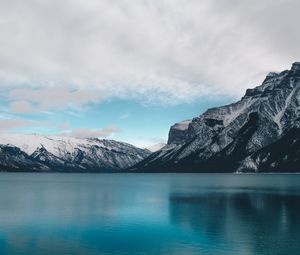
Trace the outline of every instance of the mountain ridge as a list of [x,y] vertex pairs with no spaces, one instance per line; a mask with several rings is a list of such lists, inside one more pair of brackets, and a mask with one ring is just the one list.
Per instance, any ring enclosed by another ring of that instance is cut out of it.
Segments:
[[[133,171],[144,172],[267,172],[273,171],[278,172],[290,171],[281,163],[274,161],[270,162],[270,155],[274,153],[272,146],[290,132],[290,130],[299,128],[300,108],[300,62],[294,62],[291,69],[278,73],[273,72],[268,74],[262,84],[252,89],[247,89],[245,94],[238,102],[223,106],[209,109],[198,117],[175,124],[170,128],[168,143],[164,148],[151,155],[130,169]],[[292,171],[300,170],[300,165],[294,165]],[[291,133],[297,140],[296,131]],[[292,156],[298,158],[299,154]],[[269,162],[268,167],[264,162]],[[263,151],[269,149],[268,153]]]
[[127,143],[119,142],[112,140],[101,140],[96,138],[82,139],[77,138],[51,135],[23,134],[0,133],[0,170],[5,171],[22,171],[65,172],[111,172],[120,171],[133,165],[150,155],[150,151],[138,148]]

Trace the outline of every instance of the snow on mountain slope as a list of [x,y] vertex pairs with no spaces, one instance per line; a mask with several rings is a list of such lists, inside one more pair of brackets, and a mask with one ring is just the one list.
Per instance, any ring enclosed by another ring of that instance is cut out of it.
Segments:
[[165,146],[167,145],[164,143],[158,143],[153,145],[152,145],[145,148],[146,149],[150,151],[151,152],[155,152],[161,149]]
[[[150,152],[133,146],[128,144],[111,140],[89,139],[80,139],[71,137],[55,136],[47,136],[32,134],[22,134],[0,133],[0,145],[4,148],[17,148],[28,156],[28,159],[24,160],[24,168],[28,169],[33,162],[43,165],[43,169],[62,171],[112,171],[126,168],[140,161],[150,154]],[[14,155],[10,163],[13,164],[17,157]],[[6,160],[6,165],[9,164],[9,160]],[[10,153],[7,157],[12,157]],[[1,158],[0,160],[0,167],[1,165]]]
[[179,128],[182,124],[176,124],[171,127],[169,134],[168,145],[155,153],[148,158],[137,164],[134,168],[139,171],[169,171],[182,172],[186,171],[201,172],[221,171],[232,172],[237,170],[242,171],[265,171],[258,165],[253,163],[251,155],[274,143],[289,131],[297,122],[300,117],[300,63],[296,62],[292,66],[291,70],[287,70],[279,73],[269,73],[261,85],[253,89],[248,89],[242,99],[238,102],[220,107],[209,109],[200,116],[193,119],[183,128]]
[[75,148],[87,146],[90,145],[88,141],[84,139],[79,139],[70,137],[54,136],[45,136],[34,134],[27,135],[27,134],[0,133],[0,143],[3,144],[16,146],[29,155],[30,155],[38,148],[43,147],[49,152],[59,157],[62,151],[74,152]]

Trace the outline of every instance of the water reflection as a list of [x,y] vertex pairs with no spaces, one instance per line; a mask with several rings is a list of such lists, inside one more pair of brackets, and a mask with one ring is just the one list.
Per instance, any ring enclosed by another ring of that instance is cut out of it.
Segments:
[[119,175],[41,174],[0,174],[0,255],[81,254],[87,255],[102,254],[194,254],[297,254],[300,248],[300,207],[300,190],[298,186],[300,175],[271,175],[267,176],[253,175],[133,175]]
[[236,192],[232,192],[195,194],[170,194],[170,218],[173,224],[177,224],[182,228],[192,229],[202,235],[211,240],[213,239],[215,248],[224,242],[239,254],[271,254],[296,254],[299,250],[298,241],[299,243],[300,218],[299,214],[300,210],[300,196],[297,194],[273,194],[261,192],[247,193]]

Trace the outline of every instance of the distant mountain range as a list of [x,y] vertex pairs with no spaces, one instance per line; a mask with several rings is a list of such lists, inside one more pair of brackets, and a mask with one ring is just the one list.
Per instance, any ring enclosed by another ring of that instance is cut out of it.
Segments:
[[168,144],[134,166],[129,170],[137,172],[300,172],[300,62],[295,62],[291,69],[278,73],[269,73],[261,85],[253,89],[248,89],[242,99],[235,103],[221,107],[209,109],[198,117],[178,123],[172,126],[169,132]]
[[240,101],[226,106],[209,109],[198,117],[175,124],[170,128],[168,141],[167,145],[159,144],[147,149],[141,149],[129,144],[111,140],[89,139],[80,139],[71,137],[16,134],[4,133],[0,134],[0,171],[87,172],[117,172],[121,171],[132,172],[300,172],[300,63],[296,62],[292,66],[291,70],[268,74],[261,85],[253,89],[248,89]]
[[140,149],[129,144],[111,140],[89,139],[79,139],[70,137],[56,136],[29,135],[2,133],[0,136],[0,171],[23,171],[64,172],[111,172],[120,171],[129,167],[139,162],[151,154],[149,150]]

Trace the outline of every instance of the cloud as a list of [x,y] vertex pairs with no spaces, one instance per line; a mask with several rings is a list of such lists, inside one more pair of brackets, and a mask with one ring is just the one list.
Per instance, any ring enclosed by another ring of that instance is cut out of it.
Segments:
[[121,131],[120,128],[119,128],[115,126],[109,126],[101,129],[97,129],[79,128],[71,130],[66,131],[61,135],[67,135],[72,137],[81,138],[109,138],[113,136],[115,134]]
[[15,101],[10,104],[10,110],[14,113],[23,113],[27,114],[34,113],[35,111],[35,109],[31,103],[27,101]]
[[130,118],[131,114],[130,116],[130,113],[125,113],[121,115],[120,118],[121,119],[123,120],[126,119]]
[[285,69],[289,67],[293,61],[300,59],[300,36],[298,32],[300,2],[296,0],[279,0],[275,2],[270,0],[253,1],[221,0],[166,0],[156,1],[94,0],[46,0],[42,1],[34,0],[0,0],[0,79],[2,88],[11,90],[12,109],[22,111],[20,105],[15,106],[17,100],[27,101],[24,112],[30,109],[30,102],[36,103],[39,110],[58,110],[64,108],[76,108],[108,98],[134,98],[144,103],[175,104],[192,101],[204,97],[225,95],[240,96],[247,87],[253,86],[262,81],[267,72]]
[[87,104],[96,102],[99,100],[100,96],[97,91],[81,90],[62,87],[47,87],[43,88],[18,88],[11,91],[9,95],[9,99],[12,100],[11,107],[12,111],[21,113],[21,112],[25,113],[32,112],[33,108],[32,103],[36,103],[36,109],[39,109],[41,111],[55,110],[59,110],[71,108],[78,108],[82,107]]
[[71,126],[70,126],[69,122],[65,122],[61,124],[60,124],[58,128],[61,130],[69,130]]
[[19,119],[0,119],[0,130],[8,130],[23,127],[27,126],[31,126],[35,124],[32,121]]

